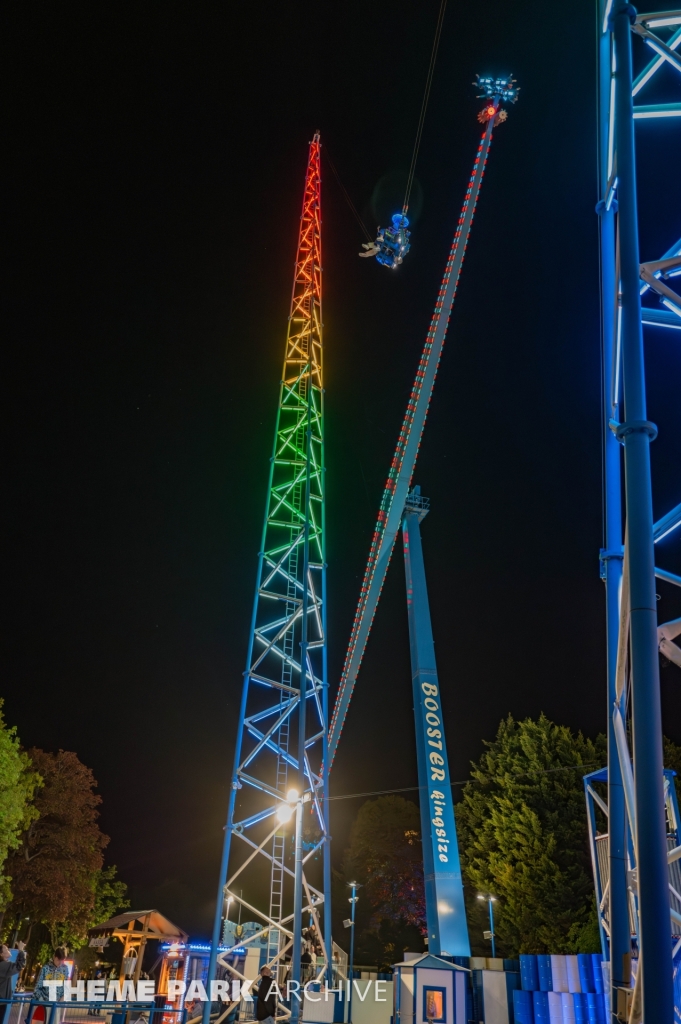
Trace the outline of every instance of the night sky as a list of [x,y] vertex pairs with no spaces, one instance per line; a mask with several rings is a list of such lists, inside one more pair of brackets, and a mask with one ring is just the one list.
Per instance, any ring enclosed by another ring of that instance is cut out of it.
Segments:
[[[107,856],[131,887],[134,906],[156,906],[197,937],[207,935],[214,899],[282,359],[308,142],[316,128],[371,231],[397,208],[414,138],[439,2],[152,3],[13,5],[6,59],[10,315],[3,372],[5,597],[3,648],[5,712],[26,746],[74,750],[94,771],[103,799],[101,825],[112,838]],[[411,254],[397,273],[356,257],[363,239],[327,163],[323,164],[323,219],[330,656],[332,684],[338,680],[378,504],[480,134],[474,73],[515,73],[522,97],[495,137],[416,474],[433,507],[422,529],[439,669],[444,692],[452,779],[462,779],[503,716],[546,715],[592,734],[606,727],[603,591],[598,572],[601,525],[600,391],[595,144],[595,24],[591,4],[449,2],[417,174]],[[411,786],[416,782],[404,576],[397,548],[331,779],[336,795]],[[657,329],[647,335],[650,416],[661,429],[653,450],[655,515],[679,502],[681,334]],[[657,145],[670,128],[640,125],[641,257],[656,259],[681,235],[681,196],[665,183]],[[681,672],[662,670],[664,731],[681,743]],[[332,830],[339,859],[357,800],[333,804]],[[681,615],[679,593],[660,583],[662,620]],[[669,538],[659,561],[681,573],[681,544]],[[679,168],[679,132],[663,152]]]

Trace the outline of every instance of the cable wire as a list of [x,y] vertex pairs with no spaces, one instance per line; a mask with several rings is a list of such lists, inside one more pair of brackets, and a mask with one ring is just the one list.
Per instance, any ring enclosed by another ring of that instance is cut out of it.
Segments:
[[[422,786],[411,786],[397,789],[393,789],[360,793],[344,794],[328,797],[329,801],[358,798],[364,798],[408,792],[415,792],[428,787]],[[506,778],[516,779],[532,775],[543,775],[558,772],[597,767],[601,762],[589,763],[570,766],[563,766],[551,769],[530,769],[524,772],[507,775]],[[498,780],[490,777],[450,781],[449,786],[455,786],[466,785],[471,782],[493,782]]]
[[[446,8],[447,0],[441,0],[431,55],[412,156],[411,163],[408,175],[402,211],[403,215],[407,213],[420,146],[434,73],[442,30]],[[373,240],[339,175],[332,158],[327,145],[325,145],[324,150],[334,176],[352,213],[369,243]]]
[[426,83],[417,130],[410,168],[408,176],[402,213],[407,213],[409,202],[425,119],[433,78],[446,7],[447,0],[441,0],[433,45]]
[[331,156],[327,145],[325,144],[323,152],[324,152],[333,173],[350,209],[365,235],[368,242],[372,242],[373,240],[366,227],[351,198],[347,190],[341,180]]

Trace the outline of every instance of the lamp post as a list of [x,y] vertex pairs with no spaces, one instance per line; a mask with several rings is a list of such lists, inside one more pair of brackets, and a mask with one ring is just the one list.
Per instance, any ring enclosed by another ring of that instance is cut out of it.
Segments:
[[300,1017],[301,1003],[300,989],[301,971],[302,919],[300,911],[302,904],[302,810],[304,799],[309,800],[309,793],[301,797],[297,789],[290,789],[287,794],[287,802],[281,804],[275,814],[282,825],[290,821],[295,812],[294,897],[294,909],[290,980],[293,991],[291,998],[291,1011],[290,1024],[297,1024]]
[[490,931],[484,933],[484,937],[491,939],[492,958],[496,958],[494,918],[493,903],[497,900],[494,896],[489,894],[487,895],[479,894],[477,898],[488,902],[490,925]]
[[352,1020],[352,1002],[353,980],[354,954],[355,926],[355,906],[359,898],[356,893],[360,886],[355,881],[348,883],[352,891],[352,895],[349,899],[351,906],[351,911],[350,926],[351,930],[350,941],[350,956],[348,976],[349,982],[348,1007],[348,1018],[349,1024]]

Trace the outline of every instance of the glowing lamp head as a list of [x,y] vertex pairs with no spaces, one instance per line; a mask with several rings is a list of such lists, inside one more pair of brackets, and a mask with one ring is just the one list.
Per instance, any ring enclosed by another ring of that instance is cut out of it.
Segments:
[[496,112],[494,107],[493,106],[489,106],[486,111],[487,114],[489,118],[493,117],[495,113]]
[[281,804],[276,811],[276,817],[281,824],[284,824],[291,820],[294,812],[292,807],[287,804]]
[[299,798],[299,794],[298,789],[292,788],[287,792],[287,798],[288,802],[292,804],[296,803]]

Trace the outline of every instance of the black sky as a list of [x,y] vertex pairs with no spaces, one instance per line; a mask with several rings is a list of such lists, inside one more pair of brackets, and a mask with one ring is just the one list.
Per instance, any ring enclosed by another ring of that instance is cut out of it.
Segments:
[[[7,210],[11,227],[9,312],[3,379],[6,603],[3,644],[5,712],[26,746],[73,749],[94,769],[103,798],[102,825],[112,839],[108,853],[140,904],[157,906],[196,935],[208,933],[250,613],[308,141],[316,128],[370,228],[387,215],[386,185],[408,167],[439,0],[346,3],[12,5],[4,96],[9,109]],[[422,528],[441,680],[445,689],[452,778],[462,779],[503,716],[546,715],[592,734],[605,728],[603,592],[598,573],[601,521],[598,292],[595,157],[595,27],[591,5],[450,1],[417,174],[421,211],[414,224],[412,252],[398,274],[356,258],[362,237],[326,164],[323,186],[331,680],[338,679],[378,503],[479,136],[474,73],[513,71],[522,87],[521,100],[496,135],[415,477],[433,506]],[[402,555],[394,558],[332,778],[333,793],[413,786],[415,773]],[[661,428],[653,450],[656,515],[678,503],[681,349],[677,333],[657,330],[648,337],[650,416]],[[657,259],[681,233],[680,194],[667,191],[656,146],[662,127],[641,126],[642,256]],[[672,667],[662,672],[666,732],[681,743],[681,674]],[[333,832],[339,855],[357,802],[335,804]],[[660,584],[664,618],[680,615],[679,600]],[[679,544],[668,543],[664,566],[680,572]],[[679,143],[665,149],[668,166],[679,167]]]

